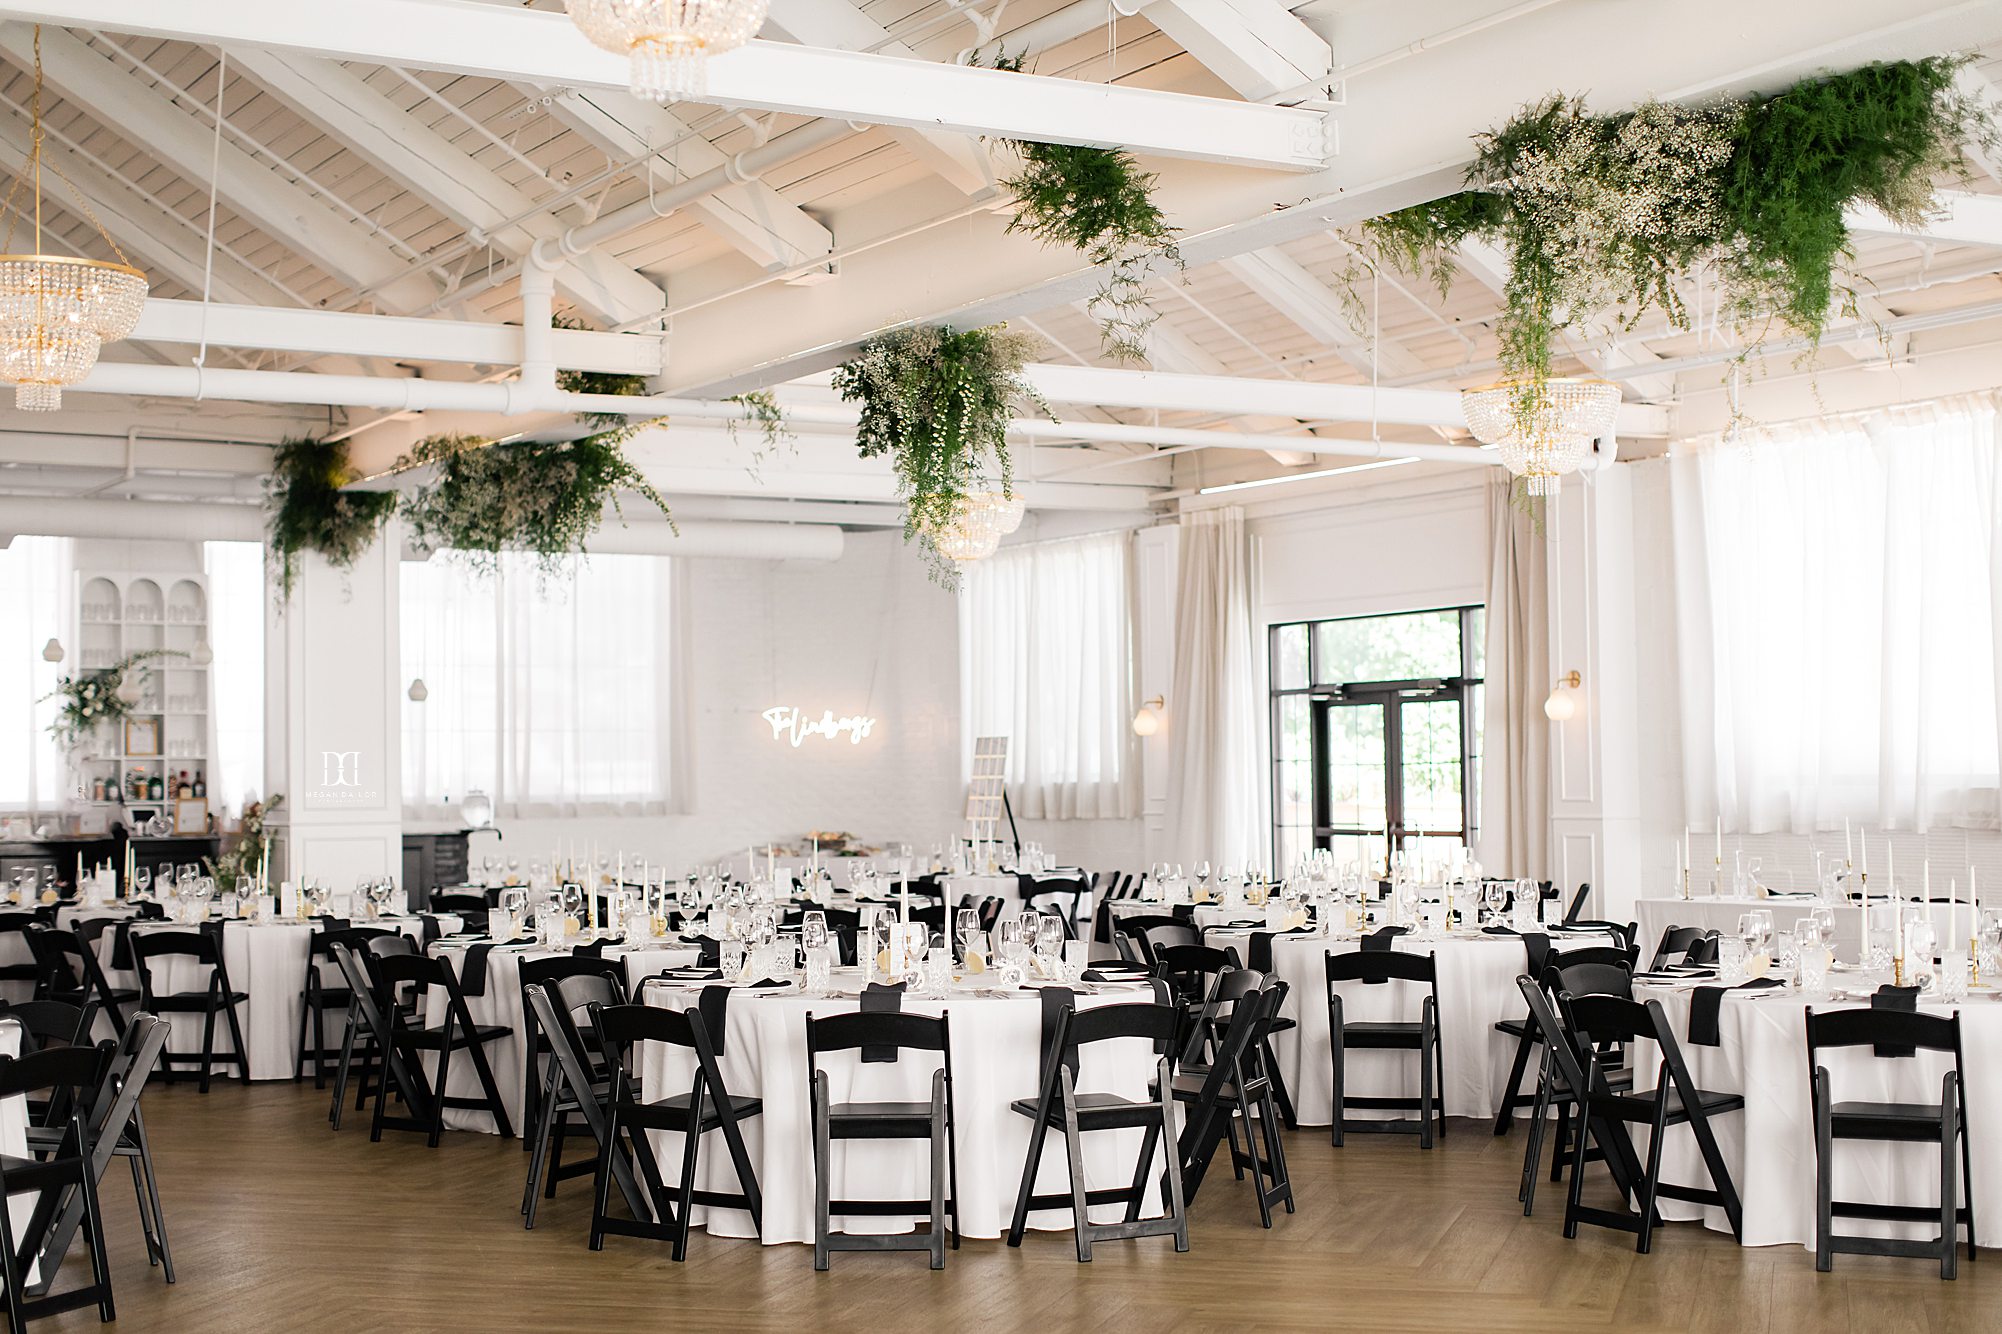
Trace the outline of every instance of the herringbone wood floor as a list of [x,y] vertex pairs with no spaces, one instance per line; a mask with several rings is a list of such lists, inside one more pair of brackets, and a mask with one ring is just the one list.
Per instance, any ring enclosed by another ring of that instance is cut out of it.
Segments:
[[[663,1245],[614,1237],[599,1255],[587,1251],[588,1182],[569,1182],[529,1233],[516,1213],[526,1157],[515,1143],[460,1132],[434,1152],[407,1134],[369,1144],[364,1120],[335,1135],[324,1124],[325,1097],[307,1086],[226,1084],[204,1099],[185,1086],[148,1090],[147,1106],[181,1280],[170,1289],[145,1265],[130,1190],[114,1175],[107,1189],[119,1325],[133,1330],[304,1331],[769,1329],[787,1334],[977,1330],[982,1334],[1283,1329],[1706,1332],[1854,1334],[2002,1331],[2002,1256],[1962,1267],[1960,1281],[1943,1284],[1925,1262],[1840,1257],[1834,1275],[1817,1275],[1805,1250],[1746,1250],[1689,1224],[1667,1228],[1651,1256],[1634,1256],[1629,1238],[1589,1229],[1574,1243],[1560,1237],[1561,1192],[1548,1190],[1535,1218],[1523,1219],[1513,1195],[1522,1142],[1464,1122],[1431,1154],[1406,1137],[1356,1137],[1340,1152],[1307,1131],[1288,1140],[1301,1212],[1262,1232],[1247,1187],[1213,1175],[1192,1214],[1192,1252],[1178,1257],[1166,1239],[1100,1245],[1090,1266],[1076,1265],[1067,1234],[1033,1234],[1023,1249],[970,1241],[935,1274],[920,1255],[837,1255],[832,1274],[815,1275],[806,1248],[694,1237],[687,1264],[672,1264]],[[36,1329],[96,1329],[93,1310],[36,1323]]]

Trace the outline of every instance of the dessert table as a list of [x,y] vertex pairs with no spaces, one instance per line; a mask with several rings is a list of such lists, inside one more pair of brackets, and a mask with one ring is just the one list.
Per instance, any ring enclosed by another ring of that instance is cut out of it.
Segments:
[[[1830,973],[1831,996],[1812,1000],[1794,988],[1727,992],[1719,1010],[1718,1046],[1694,1045],[1686,1037],[1695,982],[1636,983],[1636,999],[1660,1001],[1697,1083],[1707,1090],[1744,1094],[1747,1108],[1711,1119],[1716,1138],[1742,1199],[1743,1243],[1750,1246],[1791,1244],[1814,1247],[1816,1167],[1804,1011],[1868,1007],[1870,993],[1891,979],[1885,972],[1847,970]],[[1991,1058],[2002,1046],[2002,992],[1984,988],[1953,1006],[1925,1000],[1919,1008],[1931,1014],[1961,1013],[1976,1233],[1989,1239],[2002,1234],[2002,1062]],[[1881,1203],[1938,1204],[1937,1146],[1840,1141],[1836,1149],[1833,1183],[1835,1197]],[[1822,1051],[1838,1100],[1937,1102],[1951,1056],[1923,1051],[1910,1058],[1876,1058],[1867,1049]],[[1663,1180],[1707,1185],[1702,1160],[1687,1130],[1676,1130],[1663,1147]],[[1720,1209],[1662,1199],[1659,1210],[1668,1220],[1700,1220],[1713,1230],[1730,1231]],[[1934,1227],[1843,1219],[1839,1230],[1859,1234],[1935,1236]],[[1652,1042],[1635,1048],[1637,1083],[1652,1086],[1659,1060]]]
[[[1435,956],[1446,1113],[1450,1116],[1493,1119],[1502,1104],[1517,1040],[1493,1030],[1500,1020],[1522,1018],[1528,1011],[1514,980],[1526,970],[1526,951],[1520,936],[1458,931],[1446,936],[1405,935],[1393,938],[1393,949]],[[1334,1120],[1332,1067],[1325,957],[1361,948],[1356,934],[1284,934],[1273,937],[1273,968],[1289,988],[1282,1014],[1297,1021],[1298,1027],[1273,1035],[1272,1047],[1302,1126],[1330,1126]],[[1347,1087],[1352,1096],[1418,1097],[1421,1074],[1415,1057],[1403,1052],[1351,1049],[1346,1058]],[[1343,984],[1344,1015],[1349,1022],[1417,1019],[1417,1001],[1400,998],[1398,985]],[[1251,933],[1264,927],[1223,927],[1206,931],[1206,942],[1217,947],[1234,947],[1248,963]],[[1552,950],[1609,945],[1604,935],[1551,932]],[[1351,1119],[1411,1117],[1413,1112],[1351,1108]],[[1537,1066],[1532,1062],[1523,1086],[1532,1090]]]
[[[520,969],[524,960],[556,957],[567,952],[549,949],[531,940],[496,946],[487,956],[483,991],[465,996],[473,1023],[507,1027],[511,1039],[489,1045],[485,1052],[517,1136],[525,1133],[522,1116],[526,1040],[523,1022]],[[603,952],[608,962],[624,959],[629,977],[640,980],[663,969],[694,965],[699,960],[699,947],[673,939],[636,944],[608,943]],[[462,1055],[454,1060],[447,1090],[449,1096],[480,1096],[481,1090],[473,1062]],[[447,1107],[444,1124],[453,1128],[498,1133],[492,1117],[484,1111]],[[433,943],[429,952],[447,961],[462,980],[468,948],[480,940],[447,938]],[[445,1016],[445,992],[433,986],[424,999],[423,1013],[427,1027],[441,1027]],[[436,1056],[428,1053],[425,1057],[426,1076],[434,1076]]]
[[[995,991],[956,985],[948,997],[903,997],[904,1013],[950,1016],[961,1228],[966,1237],[997,1238],[1007,1231],[1029,1143],[1030,1119],[1010,1110],[1011,1100],[1038,1096],[1044,1009],[1034,986]],[[812,1242],[814,1190],[805,1029],[807,1018],[857,1010],[860,974],[846,969],[835,972],[833,996],[737,987],[729,1001],[719,1067],[731,1093],[762,1097],[763,1112],[743,1122],[744,1139],[764,1197],[764,1243]],[[837,1141],[832,1148],[832,1198],[923,1199],[927,1192],[929,1154],[924,1141]],[[852,1051],[823,1055],[834,1101],[928,1100],[935,1056],[911,1051],[893,1063],[863,1064]],[[1144,1098],[1158,1058],[1144,1040],[1121,1039],[1089,1047],[1083,1061],[1078,1090]],[[1123,1186],[1131,1180],[1141,1131],[1091,1133],[1083,1138],[1087,1177],[1095,1189]],[[646,1097],[686,1092],[693,1075],[693,1053],[650,1042],[639,1065]],[[1147,984],[1074,984],[1078,1008],[1153,1000]],[[738,1187],[720,1135],[702,1149],[698,1188],[735,1193]],[[655,980],[644,986],[644,1002],[682,1010],[698,1005],[705,984]],[[698,1207],[693,1220],[719,1236],[753,1236],[748,1213]],[[1046,1148],[1035,1188],[1041,1193],[1065,1191],[1064,1153],[1059,1137]],[[836,1216],[833,1227],[853,1232],[902,1232],[920,1220]],[[664,1163],[678,1163],[682,1137],[660,1132],[655,1143]],[[1068,1210],[1031,1213],[1033,1226],[1069,1227]]]

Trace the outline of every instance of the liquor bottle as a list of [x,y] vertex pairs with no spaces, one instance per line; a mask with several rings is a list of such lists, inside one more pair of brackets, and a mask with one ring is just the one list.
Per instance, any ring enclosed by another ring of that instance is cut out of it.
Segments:
[[147,781],[147,799],[154,802],[158,802],[164,800],[164,783],[159,775],[154,775]]
[[197,799],[206,799],[206,786],[205,777],[202,771],[196,771],[193,781],[193,796]]

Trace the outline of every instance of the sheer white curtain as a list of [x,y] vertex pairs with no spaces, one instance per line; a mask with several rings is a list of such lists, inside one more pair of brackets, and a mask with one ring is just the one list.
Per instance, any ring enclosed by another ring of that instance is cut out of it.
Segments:
[[401,618],[403,677],[424,679],[427,699],[403,702],[404,805],[411,814],[433,818],[453,814],[465,793],[476,787],[493,797],[499,814],[514,816],[665,812],[674,793],[672,579],[667,559],[604,554],[567,562],[561,573],[544,578],[532,557],[508,555],[495,575],[476,573],[448,556],[401,566]]
[[208,541],[202,547],[208,588],[211,696],[216,753],[209,766],[208,780],[211,807],[220,811],[239,809],[247,798],[262,795],[264,779],[265,636],[267,597],[263,543]]
[[1187,865],[1204,860],[1233,865],[1269,858],[1269,836],[1260,810],[1263,792],[1261,739],[1267,723],[1254,624],[1254,594],[1249,542],[1240,508],[1228,507],[1182,515],[1172,689],[1166,705],[1172,746],[1168,829],[1176,857]]
[[1550,873],[1548,776],[1550,727],[1541,706],[1550,679],[1548,603],[1548,541],[1511,497],[1511,478],[1495,475],[1488,484],[1491,557],[1486,588],[1484,704],[1478,857],[1493,875],[1541,877]]
[[[78,648],[74,610],[73,541],[66,538],[20,536],[0,552],[0,629],[0,809],[36,813],[58,809],[68,794],[67,758],[46,731],[57,713],[58,701],[45,700],[61,676],[77,670]],[[46,663],[41,653],[50,638],[61,640],[67,655],[61,664]]]
[[1997,633],[2002,630],[2001,499],[1997,476],[1997,404],[1985,396],[1774,430],[1755,444],[1679,446],[1672,464],[1686,797],[1692,822],[1747,832],[1807,832],[1851,817],[1895,828],[1996,827],[1998,814]]
[[1124,818],[1137,814],[1137,763],[1130,723],[1133,712],[1130,537],[1123,533],[1011,547],[965,569],[960,599],[963,752],[970,759],[975,737],[1009,736],[1008,788],[1022,818]]

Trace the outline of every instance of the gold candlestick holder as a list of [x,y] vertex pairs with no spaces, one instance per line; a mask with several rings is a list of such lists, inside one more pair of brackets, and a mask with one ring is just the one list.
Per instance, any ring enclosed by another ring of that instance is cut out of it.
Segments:
[[1902,954],[1893,955],[1893,985],[1899,987],[1906,985],[1904,978],[1904,958]]
[[1981,987],[1981,978],[1979,944],[1979,938],[1978,934],[1969,937],[1970,987]]
[[1681,873],[1681,897],[1687,902],[1691,897],[1690,873],[1686,866]]

